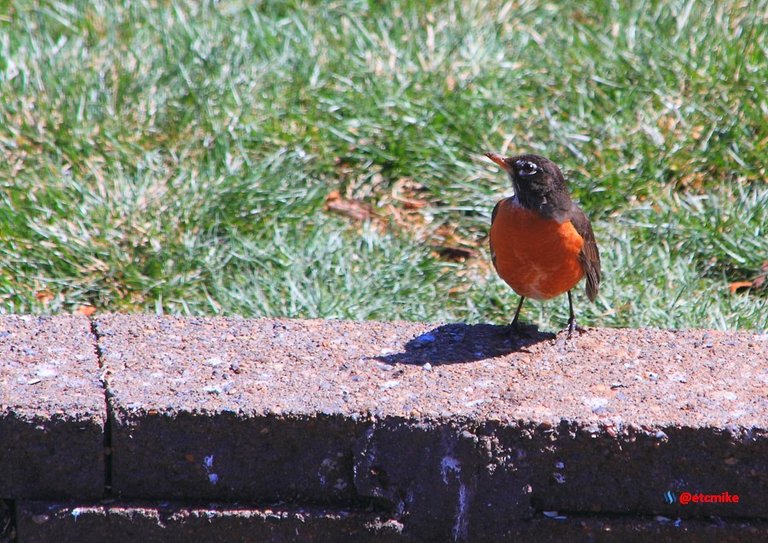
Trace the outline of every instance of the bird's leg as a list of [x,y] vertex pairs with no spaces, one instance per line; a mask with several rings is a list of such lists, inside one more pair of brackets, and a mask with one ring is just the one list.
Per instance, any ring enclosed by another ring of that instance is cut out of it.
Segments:
[[569,289],[568,293],[569,309],[568,332],[568,338],[572,338],[571,337],[574,331],[584,331],[581,327],[577,326],[575,319],[575,315],[573,307],[571,291]]
[[521,296],[520,301],[518,305],[512,322],[510,326],[511,331],[516,334],[519,332],[520,328],[518,320],[519,316],[525,297]]

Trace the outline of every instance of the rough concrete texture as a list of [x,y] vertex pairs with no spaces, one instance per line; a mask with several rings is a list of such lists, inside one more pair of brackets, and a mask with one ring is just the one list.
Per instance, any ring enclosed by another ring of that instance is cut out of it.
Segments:
[[755,543],[764,542],[768,536],[768,524],[762,521],[726,520],[720,519],[694,520],[672,519],[663,516],[639,518],[588,516],[574,516],[568,517],[547,512],[552,518],[540,515],[533,519],[522,521],[503,535],[498,534],[489,541],[533,541],[537,543],[584,542],[594,543],[609,542],[630,542],[678,543],[682,541],[694,541],[698,543]]
[[0,498],[15,498],[100,497],[104,490],[103,432],[106,416],[104,390],[99,378],[99,370],[94,337],[87,318],[70,316],[49,317],[5,316],[0,319],[0,441]]
[[9,501],[0,499],[0,543],[10,543],[15,541],[15,527],[13,511],[13,504]]
[[[121,502],[105,504],[64,504],[48,502],[21,502],[18,506],[18,543],[47,543],[53,541],[132,543],[136,541],[166,543],[195,541],[199,543],[240,542],[369,542],[414,543],[418,541],[447,541],[437,536],[415,537],[406,535],[400,522],[371,512],[283,506],[253,508],[242,505],[221,505],[211,504],[194,506],[170,503],[156,504]],[[615,518],[596,516],[568,516],[548,512],[533,518],[510,523],[502,530],[487,533],[487,537],[470,540],[484,542],[533,541],[540,543],[571,541],[577,542],[652,541],[659,543],[682,541],[763,543],[768,537],[768,523],[762,521],[730,520],[685,520],[663,517]]]
[[[436,540],[469,540],[488,537],[540,512],[666,515],[672,517],[768,517],[768,396],[768,335],[703,331],[626,330],[588,330],[569,341],[539,333],[523,340],[510,339],[506,328],[488,325],[217,319],[109,315],[96,319],[112,410],[113,482],[115,493],[129,499],[168,498],[231,500],[290,500],[298,503],[373,505],[403,521],[405,533]],[[738,493],[740,503],[668,504],[666,492]]]
[[269,542],[277,543],[288,542],[388,542],[406,543],[414,540],[402,534],[402,525],[396,521],[369,512],[318,508],[281,506],[254,508],[238,505],[205,504],[196,507],[167,503],[161,505],[120,503],[89,505],[36,502],[22,502],[17,506],[18,543],[39,543],[55,541],[69,541],[81,543],[136,543],[186,543],[192,541],[200,543]]
[[407,533],[416,535],[420,540],[453,541],[484,541],[506,532],[518,519],[532,517],[533,511],[530,501],[530,474],[510,466],[504,458],[493,458],[491,450],[470,431],[450,423],[441,425],[417,423],[389,419],[371,425],[357,442],[355,452],[355,485],[361,496],[373,496],[377,503],[406,521]]

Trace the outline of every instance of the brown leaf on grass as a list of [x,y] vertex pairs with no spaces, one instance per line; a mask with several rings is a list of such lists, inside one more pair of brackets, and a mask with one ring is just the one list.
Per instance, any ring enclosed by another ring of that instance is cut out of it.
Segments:
[[752,281],[737,281],[729,283],[729,291],[731,295],[736,294],[737,291],[744,288],[750,288],[754,285]]
[[704,127],[701,125],[696,125],[691,128],[689,133],[690,133],[691,138],[697,141],[700,139],[704,131]]
[[372,207],[368,204],[359,200],[343,198],[338,191],[334,190],[326,196],[325,205],[325,210],[339,214],[360,222],[371,219],[374,215]]
[[679,121],[672,115],[663,115],[657,120],[657,124],[658,128],[662,130],[666,133],[674,132],[675,128],[676,128]]
[[420,209],[427,206],[428,202],[426,200],[403,198],[399,198],[401,199],[397,200],[403,204],[404,209],[411,210]]
[[764,261],[761,266],[761,270],[757,277],[753,279],[752,283],[754,288],[763,288],[767,286],[766,282],[768,281],[768,261]]
[[388,204],[383,211],[384,216],[390,218],[393,225],[411,235],[415,242],[429,244],[437,257],[443,260],[455,262],[462,262],[478,256],[480,252],[475,248],[476,244],[458,235],[453,226],[445,224],[436,227],[430,223],[418,209],[405,205],[401,208],[392,204]]
[[[352,192],[348,189],[343,196],[339,190],[334,190],[327,195],[325,202],[325,210],[345,216],[356,222],[370,221],[373,226],[382,232],[393,230],[409,236],[415,243],[428,245],[433,250],[433,255],[444,261],[453,262],[465,262],[474,267],[474,262],[481,259],[482,252],[478,247],[479,241],[465,238],[457,233],[455,226],[448,224],[435,224],[430,213],[424,212],[433,205],[429,198],[429,192],[426,186],[410,177],[401,177],[394,182],[390,190],[382,195],[376,208],[360,199],[351,197]],[[383,177],[375,184],[382,185],[385,181]]]
[[424,241],[429,235],[427,230],[428,224],[424,215],[420,212],[399,207],[392,204],[387,204],[382,210],[383,216],[389,218],[392,224],[411,235],[417,241]]
[[768,280],[768,260],[762,263],[759,274],[755,278],[750,281],[737,281],[729,284],[729,289],[731,295],[735,294],[738,290],[746,288],[760,289],[765,288]]
[[55,297],[54,293],[52,291],[45,289],[47,290],[38,291],[34,294],[36,299],[43,304],[47,304],[51,302]]
[[475,250],[467,247],[455,246],[438,246],[434,248],[441,259],[456,262],[461,262],[477,256],[478,252]]
[[692,191],[702,191],[707,180],[706,174],[702,172],[695,172],[682,176],[677,182],[677,187],[680,189]]
[[94,306],[86,305],[82,305],[77,308],[73,313],[81,315],[88,317],[92,316],[97,310]]
[[449,296],[455,296],[466,293],[468,290],[468,286],[465,284],[461,284],[463,285],[456,286],[449,288],[448,293]]
[[441,224],[435,231],[433,235],[434,237],[443,241],[446,243],[469,243],[465,240],[456,232],[456,227],[451,224]]
[[465,238],[457,233],[456,229],[453,225],[443,224],[432,234],[432,238],[439,242],[433,246],[442,259],[457,262],[464,261],[469,259],[478,257],[480,253],[478,249],[478,245],[477,241],[473,241]]
[[390,198],[395,202],[400,204],[405,210],[416,210],[429,206],[429,201],[422,196],[427,193],[425,186],[409,177],[400,177],[394,184],[391,190]]

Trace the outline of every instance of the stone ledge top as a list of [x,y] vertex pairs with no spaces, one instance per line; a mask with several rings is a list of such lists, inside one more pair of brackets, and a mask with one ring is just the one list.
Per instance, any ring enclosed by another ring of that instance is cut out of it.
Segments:
[[39,316],[3,316],[0,321],[0,413],[11,412],[16,416],[25,418],[36,417],[46,418],[59,416],[67,419],[96,416],[101,419],[105,418],[104,390],[101,381],[95,338],[91,332],[90,322],[86,317],[61,315],[53,317]]
[[575,421],[586,427],[649,428],[680,426],[737,429],[765,428],[768,420],[768,334],[702,330],[616,329],[589,329],[570,340],[540,333],[521,339],[511,339],[505,327],[486,325],[267,319],[158,317],[145,315],[102,315],[95,320],[110,392],[118,409],[133,413],[232,412],[246,416],[264,414],[310,416],[325,414],[423,419],[454,418],[547,424]]

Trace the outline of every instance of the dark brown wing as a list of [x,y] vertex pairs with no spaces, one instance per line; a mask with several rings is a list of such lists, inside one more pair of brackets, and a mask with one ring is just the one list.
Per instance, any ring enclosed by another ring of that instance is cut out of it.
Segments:
[[583,237],[584,243],[579,255],[579,259],[585,272],[586,280],[586,293],[590,301],[594,301],[597,296],[601,279],[601,266],[599,252],[590,222],[583,211],[579,207],[574,204],[571,215],[571,222],[578,233]]
[[[491,219],[491,227],[494,222],[498,212],[500,206],[503,201],[504,200],[497,202],[493,209]],[[494,268],[496,268],[496,256],[494,248],[492,243],[489,243],[490,247],[491,257]]]

